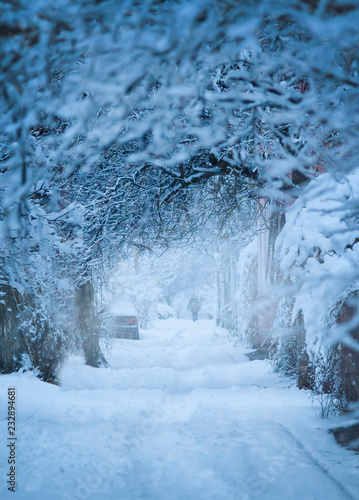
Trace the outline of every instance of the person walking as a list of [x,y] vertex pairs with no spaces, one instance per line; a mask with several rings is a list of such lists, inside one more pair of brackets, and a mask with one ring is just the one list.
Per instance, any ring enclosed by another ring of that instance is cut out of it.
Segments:
[[190,310],[192,315],[193,321],[196,321],[198,318],[198,314],[201,305],[199,299],[194,295],[193,295],[189,302],[188,307],[187,309]]

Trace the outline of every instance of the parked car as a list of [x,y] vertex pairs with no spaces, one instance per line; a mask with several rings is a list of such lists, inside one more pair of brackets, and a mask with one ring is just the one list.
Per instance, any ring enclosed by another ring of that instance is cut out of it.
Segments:
[[136,310],[132,303],[125,301],[121,300],[113,304],[111,308],[111,312],[113,319],[113,326],[114,330],[113,335],[116,338],[128,339],[132,339],[139,340],[139,330]]

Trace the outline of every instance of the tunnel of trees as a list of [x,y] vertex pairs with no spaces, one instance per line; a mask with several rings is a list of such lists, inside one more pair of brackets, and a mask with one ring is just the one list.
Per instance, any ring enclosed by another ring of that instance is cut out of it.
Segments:
[[[0,300],[0,371],[5,374],[18,369],[28,359],[44,381],[56,381],[57,367],[66,351],[81,346],[87,363],[94,367],[107,363],[99,347],[101,321],[95,303],[96,288],[106,279],[118,260],[135,249],[139,252],[195,243],[198,232],[207,227],[220,238],[239,233],[255,235],[261,209],[260,198],[285,204],[301,196],[305,205],[320,196],[320,190],[306,189],[322,170],[335,184],[356,171],[359,145],[359,9],[357,2],[334,0],[227,1],[95,0],[29,2],[23,0],[1,3],[0,40],[0,131]],[[340,329],[341,341],[354,352],[357,348],[356,313],[342,321],[355,295],[359,272],[353,263],[349,285],[353,288],[330,313],[338,325],[350,323],[350,328]],[[301,369],[300,384],[306,386],[307,366],[304,357],[288,361],[289,343],[304,343],[298,317],[284,328],[294,328],[295,336],[278,340],[276,364],[286,371]],[[350,232],[347,244],[355,249],[359,202],[355,193],[346,197],[339,216]],[[323,212],[339,210],[328,203]]]

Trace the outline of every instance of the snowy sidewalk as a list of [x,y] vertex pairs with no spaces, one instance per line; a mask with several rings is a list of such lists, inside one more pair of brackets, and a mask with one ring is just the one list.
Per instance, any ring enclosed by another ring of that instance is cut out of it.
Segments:
[[355,454],[339,448],[326,430],[333,423],[319,419],[319,409],[312,406],[308,393],[289,386],[292,381],[273,374],[265,361],[249,361],[242,346],[234,346],[224,330],[215,327],[211,321],[172,320],[157,321],[154,329],[142,333],[140,341],[114,340],[109,369],[93,369],[84,365],[80,358],[71,358],[62,369],[61,388],[42,383],[29,373],[0,376],[1,420],[0,458],[6,457],[6,399],[8,387],[15,386],[17,391],[17,485],[15,494],[7,492],[6,477],[8,466],[1,458],[0,497],[22,500],[138,500],[253,500],[338,500],[359,497],[359,459]]

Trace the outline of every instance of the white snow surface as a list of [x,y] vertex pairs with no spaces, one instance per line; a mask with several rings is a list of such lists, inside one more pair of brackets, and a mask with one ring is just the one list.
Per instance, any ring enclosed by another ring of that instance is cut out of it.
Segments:
[[[242,346],[230,339],[226,331],[215,326],[212,322],[171,319],[157,321],[151,330],[141,331],[141,341],[114,339],[111,352],[108,356],[110,367],[97,369],[86,366],[80,356],[69,358],[61,370],[61,387],[41,382],[30,372],[0,376],[1,417],[0,438],[0,497],[21,500],[135,500],[139,499],[160,500],[257,500],[336,500],[356,498],[359,490],[359,459],[353,452],[340,448],[327,432],[328,428],[342,421],[336,417],[323,422],[319,417],[319,408],[311,403],[309,393],[295,388],[291,380],[272,373],[266,361],[249,361]],[[17,437],[16,452],[16,494],[7,491],[7,388],[16,386]]]
[[115,300],[111,305],[110,312],[115,316],[137,316],[137,312],[135,307],[131,302],[124,300]]

